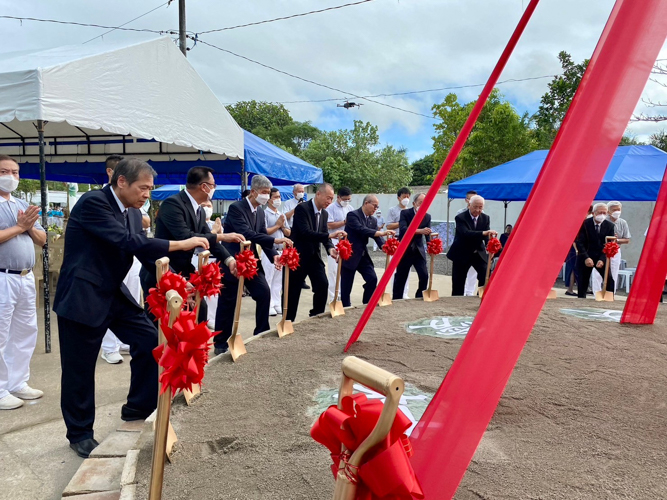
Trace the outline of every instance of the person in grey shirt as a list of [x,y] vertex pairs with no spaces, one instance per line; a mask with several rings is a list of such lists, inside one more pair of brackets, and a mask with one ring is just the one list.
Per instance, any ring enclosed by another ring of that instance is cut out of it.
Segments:
[[37,399],[43,396],[43,392],[28,386],[30,361],[36,344],[38,329],[37,325],[35,280],[32,270],[35,264],[35,244],[42,248],[46,242],[46,233],[38,222],[39,214],[39,207],[28,205],[25,201],[14,198],[11,194],[19,185],[19,164],[9,156],[0,155],[0,347],[0,410],[9,410],[23,406],[25,400]]
[[[280,191],[274,187],[270,189],[270,197],[266,207],[264,209],[264,214],[266,223],[267,233],[275,239],[280,239],[291,236],[290,227],[285,215],[279,211],[282,204]],[[282,281],[282,272],[275,269],[275,267],[269,260],[263,251],[261,257],[262,264],[271,295],[271,301],[269,311],[269,316],[275,316],[282,313],[281,299]],[[284,246],[284,244],[274,244],[274,248],[281,256]]]
[[[334,234],[345,230],[346,218],[348,213],[352,211],[354,207],[350,206],[352,193],[349,187],[344,187],[339,188],[337,195],[337,200],[326,208],[328,215],[328,221],[327,225],[329,234]],[[334,301],[336,276],[337,275],[338,263],[330,254],[327,258],[328,296],[329,302]],[[333,237],[331,241],[334,246],[338,244],[339,240]]]
[[[615,290],[616,291],[618,280],[618,273],[621,261],[622,245],[629,244],[631,236],[627,221],[621,218],[622,203],[618,201],[610,201],[607,205],[608,211],[607,220],[613,223],[615,227],[615,234],[617,238],[617,243],[620,247],[618,252],[615,256],[611,258],[609,272],[613,278]],[[594,293],[601,290],[603,282],[599,273],[593,273],[593,289]]]

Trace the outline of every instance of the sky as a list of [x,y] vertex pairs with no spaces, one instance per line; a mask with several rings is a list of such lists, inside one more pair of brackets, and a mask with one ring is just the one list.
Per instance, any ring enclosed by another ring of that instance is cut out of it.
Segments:
[[[187,30],[207,42],[275,68],[338,90],[301,81],[200,43],[189,50],[188,59],[223,104],[249,100],[283,102],[295,120],[307,121],[324,130],[352,128],[354,120],[369,121],[379,127],[381,143],[406,148],[411,162],[432,152],[433,120],[430,116],[432,104],[441,102],[449,91],[458,94],[460,102],[474,101],[488,77],[529,0],[370,0],[357,5],[281,21],[209,33],[201,32],[240,25],[351,3],[356,0],[186,0]],[[615,1],[611,0],[542,0],[499,80],[534,79],[497,85],[519,113],[535,112],[552,76],[561,72],[557,54],[564,49],[578,62],[590,57]],[[124,27],[163,31],[178,30],[178,0],[167,6],[165,1],[155,0],[102,2],[89,0],[0,0],[0,15],[31,17],[116,27],[153,9],[157,9]],[[119,30],[97,37],[109,30],[71,25],[0,19],[0,53],[85,43],[132,43],[160,35]],[[413,112],[413,114],[352,97],[477,85],[473,87],[397,96],[378,97],[372,99]],[[652,123],[630,123],[627,134],[646,141],[650,134],[667,127],[667,121],[663,125]],[[667,87],[648,81],[642,98],[667,102]],[[348,99],[364,106],[347,109],[337,106]],[[639,101],[637,112],[656,113]],[[658,58],[667,60],[667,44]],[[324,102],[290,102],[338,99]]]

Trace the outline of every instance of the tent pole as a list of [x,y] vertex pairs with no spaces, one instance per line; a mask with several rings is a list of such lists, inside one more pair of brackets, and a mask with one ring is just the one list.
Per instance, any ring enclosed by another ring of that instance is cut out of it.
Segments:
[[50,311],[50,302],[49,283],[50,279],[49,266],[49,258],[48,245],[49,247],[47,208],[48,208],[47,197],[47,188],[45,174],[45,150],[44,131],[45,121],[41,120],[37,120],[36,128],[37,128],[39,144],[40,170],[41,204],[42,218],[42,225],[47,234],[46,242],[42,250],[43,268],[43,291],[45,342],[45,353],[51,353]]
[[179,0],[179,47],[184,56],[187,57],[186,27],[186,21],[185,0]]
[[[450,206],[452,199],[448,197],[446,221],[446,247],[444,247],[448,250],[450,245],[449,244],[449,222],[450,210]],[[450,271],[449,270],[449,259],[445,259],[446,268],[446,272]]]
[[242,192],[246,190],[247,188],[247,179],[245,169],[245,163],[244,159],[241,159],[241,190]]
[[510,201],[504,201],[504,224],[503,228],[506,228],[507,224],[507,210],[509,202]]

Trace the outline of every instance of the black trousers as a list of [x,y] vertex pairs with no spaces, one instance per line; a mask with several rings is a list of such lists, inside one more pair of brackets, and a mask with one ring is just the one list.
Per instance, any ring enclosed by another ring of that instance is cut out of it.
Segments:
[[356,268],[349,268],[342,264],[341,279],[341,301],[344,307],[349,307],[351,303],[350,297],[356,271],[360,273],[364,280],[363,290],[364,289],[362,302],[366,305],[377,287],[377,277],[372,260],[367,251],[365,251],[360,260]]
[[410,269],[414,267],[418,275],[418,287],[415,298],[423,298],[423,291],[428,288],[428,272],[425,258],[418,250],[409,248],[397,266],[396,273],[394,277],[393,292],[393,300],[398,300],[403,298],[403,293],[405,288],[405,284],[409,276]]
[[[581,279],[577,284],[577,294],[578,298],[586,298],[586,293],[588,288],[591,275],[594,269],[601,275],[604,280],[605,267],[600,268],[592,267],[588,267],[584,264],[586,259],[580,256],[577,256],[577,265]],[[614,290],[614,281],[610,270],[608,277],[606,290],[613,292]],[[606,257],[603,257],[602,261],[606,263]],[[598,260],[593,259],[594,263],[596,264]]]
[[283,290],[283,294],[288,292],[288,303],[287,320],[294,321],[297,313],[302,287],[305,282],[306,277],[310,278],[311,285],[313,293],[313,306],[309,313],[310,317],[323,313],[326,307],[328,296],[328,281],[323,261],[317,257],[312,257],[307,262],[302,260],[300,266],[294,271],[290,271],[289,286],[289,291]]
[[478,253],[474,253],[471,258],[467,259],[453,261],[452,270],[452,296],[464,296],[466,278],[469,268],[472,267],[477,271],[479,286],[484,286],[485,282],[487,265],[487,261],[481,257]]
[[[223,286],[219,296],[215,322],[215,331],[221,331],[214,338],[215,348],[227,349],[227,341],[232,333],[239,281],[226,266],[221,265],[221,269],[224,274],[223,279]],[[255,314],[256,324],[254,335],[270,330],[269,318],[270,298],[270,290],[263,271],[260,269],[255,277],[249,280],[244,280],[244,284],[250,295],[256,303],[256,310]]]
[[127,407],[145,414],[146,418],[156,408],[158,391],[158,370],[152,352],[157,345],[157,330],[144,311],[131,302],[123,293],[119,291],[114,298],[108,315],[100,326],[94,328],[59,316],[58,322],[62,376],[61,381],[61,408],[67,429],[67,438],[72,444],[94,437],[93,426],[95,418],[95,369],[103,337],[109,327],[115,334],[122,342],[130,345],[131,362],[130,360],[131,374],[130,387],[127,399]]

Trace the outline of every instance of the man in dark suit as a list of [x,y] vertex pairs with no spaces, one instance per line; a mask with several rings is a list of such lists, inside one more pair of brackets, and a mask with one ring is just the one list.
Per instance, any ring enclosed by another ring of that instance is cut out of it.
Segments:
[[364,290],[362,302],[367,305],[377,285],[377,278],[372,260],[367,249],[369,239],[374,238],[380,248],[384,243],[382,236],[393,235],[395,231],[377,231],[377,221],[373,215],[379,206],[378,198],[372,194],[364,196],[361,208],[348,213],[346,219],[346,231],[353,250],[352,256],[347,260],[342,262],[341,281],[341,300],[344,307],[351,306],[350,296],[353,284],[355,273],[359,272],[364,280]]
[[[606,219],[608,210],[606,204],[598,203],[593,208],[593,217],[585,219],[575,241],[577,254],[577,264],[581,278],[578,283],[578,298],[586,298],[586,293],[593,268],[604,277],[607,256],[602,251],[606,241],[606,237],[615,237],[615,224]],[[614,281],[610,272],[609,274],[606,290],[614,292]]]
[[324,183],[319,186],[314,197],[311,201],[299,204],[294,209],[291,237],[295,247],[300,255],[300,266],[291,273],[288,292],[288,310],[287,319],[293,322],[296,316],[301,292],[306,276],[310,277],[313,293],[313,307],[310,311],[310,316],[323,313],[326,307],[328,291],[328,282],[321,254],[321,246],[325,247],[326,253],[336,260],[338,254],[332,242],[332,238],[340,238],[345,235],[345,231],[338,231],[330,234],[327,229],[328,215],[326,208],[332,203],[334,195],[333,187],[328,183]]
[[466,276],[470,267],[474,268],[477,272],[479,286],[485,285],[485,279],[488,256],[486,247],[489,237],[497,237],[497,232],[490,229],[490,217],[483,213],[484,203],[484,198],[478,195],[473,195],[470,200],[469,209],[455,216],[456,230],[454,240],[447,254],[447,258],[453,261],[452,272],[452,296],[464,296]]
[[[224,222],[224,233],[238,233],[244,235],[246,240],[252,242],[251,249],[259,261],[256,245],[260,246],[270,262],[274,263],[276,269],[281,270],[278,253],[274,249],[274,244],[291,246],[292,242],[287,238],[274,238],[267,234],[265,216],[261,208],[268,202],[272,184],[266,176],[256,175],[252,177],[250,194],[246,198],[236,202],[230,206]],[[219,296],[215,330],[222,332],[214,337],[216,355],[225,352],[228,347],[227,342],[232,332],[238,285],[238,280],[224,263],[221,267],[223,274],[223,287]],[[256,304],[256,324],[254,336],[269,329],[270,290],[260,263],[258,263],[259,270],[257,276],[243,282]],[[223,241],[223,245],[231,255],[236,255],[240,250],[240,243]]]
[[85,459],[98,443],[94,439],[93,426],[95,415],[94,385],[96,360],[106,328],[111,328],[122,342],[129,344],[132,357],[130,391],[120,414],[123,420],[145,419],[155,409],[157,402],[157,366],[152,353],[157,344],[157,330],[123,283],[135,255],[141,262],[152,262],[172,251],[184,251],[199,247],[208,248],[208,241],[198,236],[181,241],[147,239],[142,233],[141,214],[139,209],[148,199],[156,173],[148,164],[138,159],[131,158],[120,161],[116,167],[110,185],[84,194],[72,210],[65,234],[64,257],[53,307],[58,317],[62,375],[61,407],[71,448]]
[[[426,213],[409,246],[402,258],[397,267],[393,288],[393,300],[402,299],[406,281],[407,281],[411,267],[414,267],[418,275],[419,283],[415,298],[422,298],[423,292],[428,286],[428,274],[426,262],[425,240],[431,233],[431,215]],[[409,210],[402,210],[400,214],[399,227],[399,240],[402,240],[405,233],[423,202],[425,195],[422,193],[415,195],[413,199],[413,209]]]
[[[234,257],[219,243],[223,241],[240,243],[244,241],[244,236],[236,233],[213,234],[206,222],[206,217],[203,209],[200,204],[211,199],[216,186],[212,169],[208,167],[193,167],[187,172],[186,189],[162,201],[156,223],[155,237],[160,239],[173,240],[184,240],[194,236],[203,237],[209,242],[212,257],[225,264],[232,274],[236,274],[236,265]],[[172,271],[183,276],[188,280],[191,273],[196,272],[192,260],[194,250],[172,252],[168,254]],[[145,298],[156,283],[156,274],[155,263],[141,269],[141,280]],[[205,301],[201,301],[198,321],[205,321],[207,317],[207,307]]]

